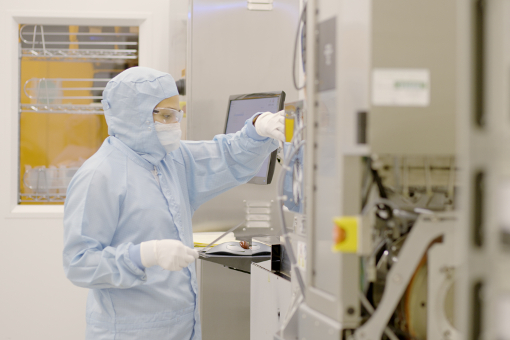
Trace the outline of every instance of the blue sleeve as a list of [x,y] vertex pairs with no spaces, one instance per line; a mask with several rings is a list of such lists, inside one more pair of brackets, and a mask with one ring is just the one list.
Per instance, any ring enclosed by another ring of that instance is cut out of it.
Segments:
[[253,117],[246,121],[244,127],[235,134],[218,135],[211,141],[183,141],[181,149],[187,173],[187,182],[191,207],[194,211],[202,204],[216,196],[234,187],[247,182],[255,175],[271,152],[277,149],[279,143],[271,138],[262,137],[257,134],[252,122]]
[[144,271],[145,267],[142,263],[141,259],[141,255],[140,251],[141,245],[139,244],[137,245],[132,245],[129,249],[129,256],[132,262],[136,264],[142,271],[143,269]]
[[255,127],[253,123],[253,119],[257,116],[261,114],[262,113],[257,113],[245,122],[246,133],[248,136],[249,137],[255,140],[259,141],[268,139],[270,137],[264,137],[259,135],[256,131]]
[[63,262],[66,276],[75,285],[88,288],[129,288],[140,285],[146,282],[146,274],[131,259],[129,255],[129,249],[132,243],[124,243],[111,246],[118,223],[126,190],[126,180],[125,165],[112,162],[108,163],[108,158],[98,159],[97,154],[86,162],[73,178],[68,188],[64,211],[64,239]]

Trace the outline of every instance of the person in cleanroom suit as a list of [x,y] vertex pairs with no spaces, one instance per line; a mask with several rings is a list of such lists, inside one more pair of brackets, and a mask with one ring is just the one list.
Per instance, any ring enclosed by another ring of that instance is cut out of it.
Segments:
[[234,134],[216,135],[212,141],[180,141],[180,120],[183,114],[179,110],[177,89],[173,78],[168,74],[144,67],[134,67],[123,72],[110,81],[103,92],[103,106],[110,135],[96,153],[84,163],[73,178],[68,188],[64,214],[64,241],[63,262],[66,276],[77,286],[89,288],[86,315],[86,339],[176,339],[202,339],[197,304],[197,285],[194,262],[198,255],[193,248],[191,217],[201,204],[227,190],[250,180],[257,172],[266,157],[278,147],[278,140],[283,141],[284,116],[282,112],[274,114],[267,112],[247,120],[242,130]]

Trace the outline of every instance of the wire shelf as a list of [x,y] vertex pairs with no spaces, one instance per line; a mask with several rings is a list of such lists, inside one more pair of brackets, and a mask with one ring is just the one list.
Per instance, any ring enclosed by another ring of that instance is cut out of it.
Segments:
[[20,202],[26,203],[29,202],[64,202],[66,196],[67,188],[72,178],[77,171],[79,167],[68,167],[62,166],[58,168],[56,167],[48,167],[41,166],[33,168],[28,167],[22,177],[22,181],[25,191],[30,191],[27,193],[20,193]]
[[19,203],[64,203],[66,198],[66,194],[20,194],[19,199]]
[[[137,59],[138,55],[137,51],[138,41],[125,41],[126,38],[138,38],[138,33],[94,32],[49,32],[45,30],[43,25],[24,25],[20,28],[19,35],[21,44],[24,45],[20,50],[20,57],[31,58],[58,59],[65,59],[78,60],[83,59],[118,60]],[[81,41],[77,37],[89,39],[86,41]],[[33,27],[33,31],[29,31],[28,27]],[[61,40],[67,37],[66,41]]]
[[124,60],[129,59],[133,60],[138,58],[137,50],[127,49],[122,50],[118,49],[106,50],[108,49],[54,49],[32,48],[21,48],[21,57],[30,58],[59,59],[64,58],[69,59],[80,60],[84,59],[88,60],[93,59],[111,59]]
[[[21,104],[21,112],[60,113],[66,113],[66,110],[70,110],[70,113],[95,114],[102,113],[99,103],[88,105],[80,105],[62,104],[61,100],[101,100],[103,91],[110,78],[31,78],[24,83],[23,90],[24,94],[35,104]],[[90,86],[83,86],[84,83],[91,84]],[[82,94],[84,90],[87,94]]]
[[66,104],[58,105],[30,104],[22,104],[21,107],[20,112],[42,113],[49,114],[98,114],[102,115],[104,112],[101,104],[95,103],[88,105],[64,105]]
[[[37,127],[37,120],[25,119],[23,126],[21,113],[62,114],[104,115],[101,103],[102,93],[108,82],[113,77],[124,69],[137,65],[139,44],[138,27],[102,27],[74,25],[22,25],[19,31],[18,57],[23,61],[63,62],[61,63],[52,63],[51,67],[59,67],[65,63],[80,62],[92,63],[93,73],[97,78],[32,78],[23,83],[19,105],[20,130]],[[18,203],[38,204],[64,203],[68,186],[73,176],[84,161],[76,150],[72,148],[67,149],[67,141],[56,140],[65,147],[56,165],[51,165],[33,167],[29,164],[41,164],[30,154],[24,154],[21,147],[19,165],[21,169]],[[68,71],[58,73],[48,70],[44,74],[53,75],[75,76],[81,73],[75,73],[71,67],[63,69]],[[21,62],[21,68],[33,76],[37,76],[28,64]],[[49,152],[56,148],[44,145],[39,152]],[[53,135],[38,138],[37,144],[43,139],[52,140]],[[54,117],[60,122],[69,117]],[[33,145],[34,141],[24,141],[29,145]],[[66,131],[68,135],[75,131]],[[25,77],[19,78],[25,81]],[[78,160],[73,158],[80,156]],[[74,145],[80,147],[84,145]]]

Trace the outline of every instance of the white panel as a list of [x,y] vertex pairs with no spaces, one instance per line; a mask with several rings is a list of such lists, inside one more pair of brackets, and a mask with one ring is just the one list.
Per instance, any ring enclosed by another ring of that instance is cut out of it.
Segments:
[[273,340],[273,336],[280,328],[287,315],[291,301],[291,282],[274,274],[258,265],[252,263],[251,267],[250,310],[250,340]]
[[[192,0],[190,7],[191,23],[189,29],[190,39],[188,49],[187,80],[188,138],[192,140],[206,140],[224,132],[229,95],[273,91],[286,91],[286,102],[297,100],[298,94],[292,83],[292,56],[299,15],[299,0],[281,0],[273,3],[273,11],[248,11],[246,1],[230,0],[217,1],[205,0]],[[243,220],[245,216],[243,200],[256,200],[267,201],[276,200],[276,184],[279,174],[280,167],[277,163],[272,183],[268,186],[248,184],[239,186],[217,197],[201,206],[193,216],[194,231],[225,230]],[[273,221],[279,220],[275,209],[270,216]]]
[[508,321],[510,318],[510,295],[506,294],[498,297],[497,308],[497,328],[496,332],[498,339],[505,340],[510,340],[510,324]]
[[16,206],[18,174],[18,96],[19,88],[18,23],[31,23],[77,25],[84,23],[98,25],[140,25],[140,65],[167,71],[174,62],[168,45],[169,37],[170,8],[173,2],[183,2],[179,0],[158,0],[143,2],[135,0],[80,1],[49,0],[45,1],[22,0],[18,1],[1,1],[0,6],[0,44],[2,48],[0,55],[0,99],[2,103],[2,123],[0,127],[0,193],[0,257],[2,261],[2,280],[0,284],[0,317],[1,323],[0,338],[17,340],[32,339],[44,340],[63,339],[83,339],[85,332],[85,302],[87,289],[75,287],[66,279],[62,266],[63,237],[62,232],[62,207],[48,206]]
[[[313,100],[317,105],[307,105],[316,117],[313,144],[314,163],[313,198],[306,203],[314,209],[307,212],[313,224],[313,243],[307,250],[313,266],[311,284],[314,288],[307,296],[307,303],[310,307],[347,327],[351,327],[359,324],[357,296],[352,294],[352,288],[357,289],[359,260],[355,255],[331,252],[332,239],[333,217],[358,214],[360,209],[357,197],[361,186],[359,156],[367,154],[368,148],[366,144],[358,144],[358,116],[368,110],[368,95],[370,51],[370,1],[340,0],[342,1],[320,1],[316,28],[318,35],[318,45],[314,47],[318,71],[314,72],[307,68],[308,74],[318,74],[318,85]],[[333,53],[334,63],[329,59]]]
[[202,260],[198,260],[200,263],[200,282],[199,291],[201,323],[203,340],[222,340],[226,339],[249,340],[250,316],[250,274],[230,269],[220,264]]
[[510,180],[501,181],[499,188],[498,187],[499,193],[499,197],[497,198],[498,204],[499,225],[504,232],[510,233],[510,208],[509,210],[510,204]]

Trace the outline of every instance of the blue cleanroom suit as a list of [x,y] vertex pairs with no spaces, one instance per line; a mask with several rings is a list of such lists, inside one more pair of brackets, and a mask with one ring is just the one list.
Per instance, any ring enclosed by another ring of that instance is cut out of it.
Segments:
[[70,183],[65,204],[63,261],[66,275],[77,286],[89,288],[86,316],[87,324],[86,339],[137,339],[150,340],[175,339],[202,339],[197,304],[197,284],[194,263],[180,271],[167,271],[158,266],[141,270],[129,257],[129,248],[144,241],[166,239],[179,239],[187,246],[193,247],[192,230],[192,215],[202,203],[229,189],[246,182],[256,174],[263,161],[279,145],[275,140],[258,136],[250,119],[239,133],[227,135],[218,135],[211,141],[182,141],[179,149],[167,154],[155,134],[152,110],[161,100],[178,94],[174,81],[170,75],[146,68],[139,67],[126,70],[108,83],[103,95],[103,105],[110,135],[96,153],[83,164]]

